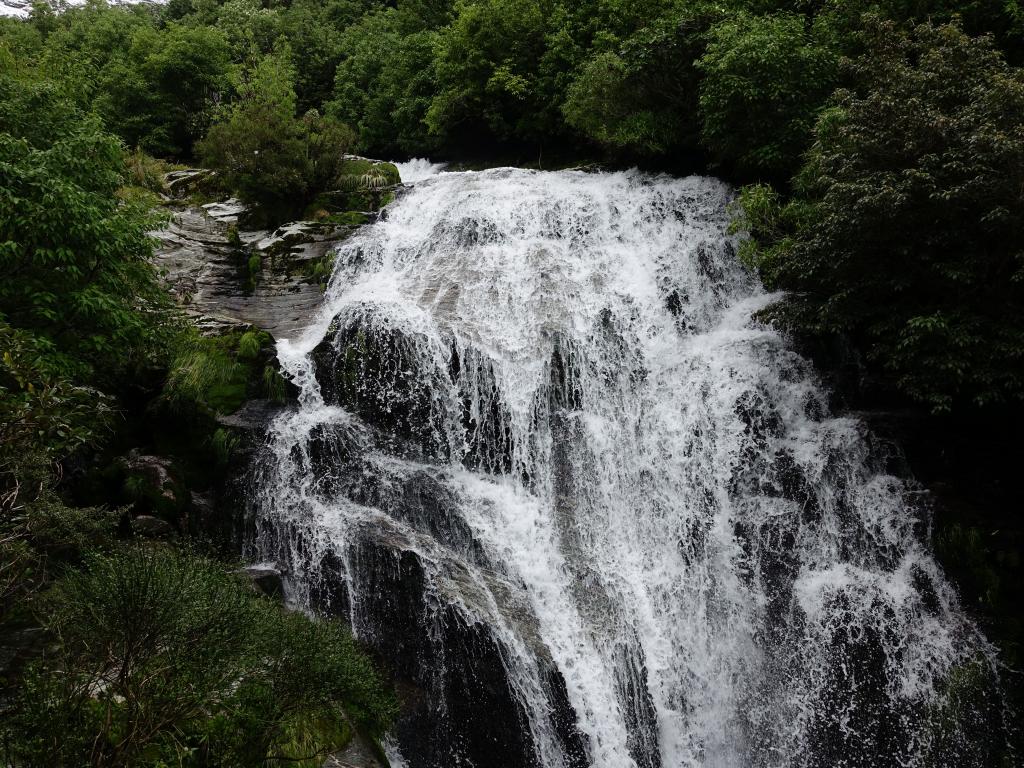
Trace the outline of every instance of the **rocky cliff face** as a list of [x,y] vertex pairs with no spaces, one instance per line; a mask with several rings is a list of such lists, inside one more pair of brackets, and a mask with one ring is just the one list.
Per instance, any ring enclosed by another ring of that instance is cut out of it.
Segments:
[[156,264],[172,294],[200,328],[209,333],[250,326],[265,330],[276,338],[291,336],[307,321],[322,297],[321,282],[332,248],[349,235],[355,226],[326,221],[300,221],[287,223],[274,230],[247,229],[243,223],[247,207],[233,198],[202,204],[188,201],[189,190],[206,172],[196,169],[168,175],[170,220],[165,229],[153,233],[159,242],[155,255]]

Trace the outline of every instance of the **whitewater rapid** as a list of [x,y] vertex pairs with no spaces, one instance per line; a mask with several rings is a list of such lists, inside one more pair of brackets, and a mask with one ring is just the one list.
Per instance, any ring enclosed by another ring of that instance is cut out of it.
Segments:
[[[398,747],[409,766],[453,765],[624,768],[973,765],[977,735],[948,731],[949,681],[977,668],[986,681],[996,675],[990,648],[966,618],[928,548],[928,517],[917,487],[893,474],[858,420],[834,416],[812,367],[753,315],[774,300],[738,262],[728,226],[729,187],[713,179],[504,169],[454,174],[416,160],[417,184],[340,247],[321,310],[302,335],[278,344],[282,367],[301,389],[298,408],[275,421],[254,501],[250,555],[288,568],[290,598],[299,605],[329,605],[387,657],[388,632],[422,635],[409,673],[435,713],[398,732]],[[488,725],[459,723],[452,691],[452,615],[492,654],[525,728],[526,758],[487,758],[469,737]],[[430,742],[433,756],[416,753],[415,734],[443,715],[451,722]],[[413,598],[402,594],[412,571],[423,576]],[[560,697],[566,698],[575,722],[558,715]],[[406,617],[381,628],[381,615]]]

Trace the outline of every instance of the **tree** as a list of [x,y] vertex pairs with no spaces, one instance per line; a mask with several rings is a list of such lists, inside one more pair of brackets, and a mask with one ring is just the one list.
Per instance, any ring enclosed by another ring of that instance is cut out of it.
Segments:
[[1024,79],[1024,72],[1008,67],[989,37],[971,38],[955,25],[920,24],[907,34],[893,23],[868,18],[861,40],[865,52],[849,65],[857,89],[840,91],[816,125],[816,141],[796,182],[795,199],[785,204],[765,186],[746,189],[742,197],[745,225],[753,236],[745,252],[770,286],[794,292],[773,314],[783,322],[814,331],[849,335],[900,391],[940,412],[969,402],[978,405],[1024,398]]
[[166,296],[158,286],[150,261],[151,243],[146,234],[153,221],[145,208],[118,198],[125,158],[121,144],[103,130],[97,118],[80,111],[49,83],[20,79],[0,72],[0,124],[7,130],[0,134],[0,320],[34,335],[55,373],[97,383],[114,382],[126,371],[149,360],[164,329]]
[[294,88],[294,72],[287,47],[264,57],[243,74],[236,100],[226,108],[197,148],[205,164],[221,173],[226,183],[245,199],[263,205],[272,217],[294,212],[313,195],[329,186],[335,179],[343,155],[354,139],[351,131],[336,121],[311,112],[301,119],[295,117],[297,99]]
[[437,42],[437,32],[420,30],[404,34],[403,17],[397,9],[383,9],[366,15],[344,33],[343,42],[347,55],[337,68],[332,102],[328,106],[329,113],[358,130],[360,145],[364,151],[383,154],[413,154],[430,152],[438,146],[437,137],[428,133],[425,117],[435,91],[434,49]]
[[808,146],[816,115],[836,84],[838,57],[827,43],[827,38],[801,15],[791,14],[756,16],[746,13],[735,13],[711,28],[707,49],[697,64],[705,75],[699,89],[704,142],[722,164],[748,174],[784,177],[799,165],[800,157]]
[[704,51],[709,28],[724,15],[724,7],[705,3],[698,3],[656,18],[610,50],[598,52],[585,63],[569,87],[563,109],[567,123],[598,143],[607,147],[655,155],[681,149],[693,149],[698,142],[700,128],[697,100],[700,72],[694,64]]
[[500,141],[538,141],[558,134],[562,122],[558,110],[561,98],[551,87],[551,81],[540,77],[536,67],[545,52],[548,22],[555,4],[546,0],[486,0],[482,2],[462,2],[457,5],[455,18],[449,26],[440,31],[435,58],[437,85],[435,95],[424,119],[432,133],[450,142],[459,139],[481,140],[481,131]]

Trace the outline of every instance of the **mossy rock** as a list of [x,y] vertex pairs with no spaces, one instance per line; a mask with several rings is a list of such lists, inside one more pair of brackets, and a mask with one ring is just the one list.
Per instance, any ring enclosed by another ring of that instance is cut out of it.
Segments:
[[381,195],[357,189],[340,189],[322,193],[310,207],[316,210],[326,210],[328,214],[369,211],[374,209],[376,205],[375,198]]
[[333,223],[354,227],[360,226],[369,222],[369,218],[366,214],[359,211],[352,210],[329,215],[327,220]]
[[235,331],[218,336],[197,338],[176,357],[164,390],[163,399],[165,404],[186,414],[207,409],[215,415],[234,414],[248,398],[268,397],[266,367],[273,358],[273,339],[270,334],[255,327],[243,332]]
[[326,403],[341,405],[355,412],[373,426],[419,446],[430,455],[443,447],[435,444],[436,437],[432,417],[431,371],[423,369],[414,339],[398,329],[379,326],[361,317],[337,324],[327,338],[316,347],[313,353],[317,377]]
[[172,524],[178,524],[187,511],[190,497],[182,475],[172,460],[154,455],[142,455],[133,453],[117,461],[116,471],[122,476],[121,484],[124,501],[133,504],[133,515],[151,515]]

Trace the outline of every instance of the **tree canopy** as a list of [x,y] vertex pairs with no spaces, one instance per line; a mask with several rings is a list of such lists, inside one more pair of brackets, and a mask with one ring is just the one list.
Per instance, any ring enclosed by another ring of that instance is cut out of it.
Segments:
[[1024,72],[1008,66],[990,38],[971,38],[955,25],[922,24],[907,33],[876,17],[862,31],[863,53],[848,65],[855,86],[838,91],[818,119],[811,148],[788,202],[764,186],[745,190],[742,200],[753,239],[746,254],[770,285],[794,291],[776,314],[791,326],[851,334],[904,393],[941,411],[960,405],[1015,401],[1024,397],[1024,156]]

